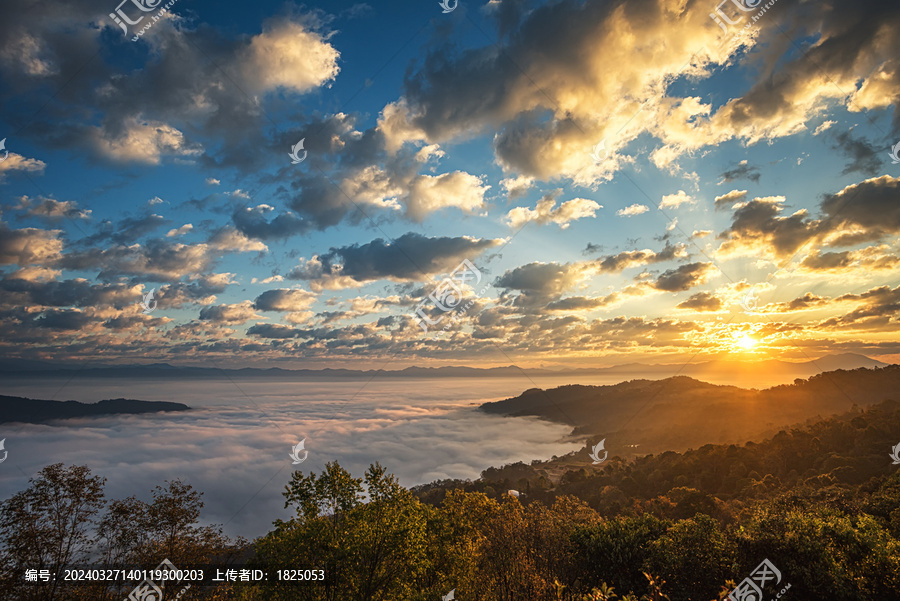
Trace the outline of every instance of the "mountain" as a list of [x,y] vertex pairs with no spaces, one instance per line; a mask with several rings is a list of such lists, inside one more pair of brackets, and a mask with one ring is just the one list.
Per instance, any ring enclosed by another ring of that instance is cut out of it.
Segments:
[[761,390],[715,385],[684,376],[655,380],[633,380],[609,386],[570,385],[549,389],[532,388],[517,397],[481,404],[480,411],[507,416],[532,416],[572,426],[570,437],[597,442],[606,437],[606,449],[624,456],[690,448],[706,444],[742,443],[767,436],[786,426],[890,399],[900,400],[900,364],[882,368],[829,371],[793,383]]
[[776,375],[787,381],[796,377],[807,377],[827,370],[886,367],[885,363],[861,355],[849,354],[827,355],[815,360],[796,362],[772,360],[754,362],[742,361],[711,361],[696,363],[652,364],[632,363],[607,367],[561,369],[525,369],[514,366],[483,368],[462,366],[426,367],[414,366],[399,370],[309,369],[256,368],[226,369],[203,367],[180,367],[165,363],[137,365],[54,365],[43,362],[14,359],[0,359],[0,378],[44,377],[55,378],[85,377],[200,378],[220,378],[224,375],[230,376],[293,379],[322,378],[327,379],[376,378],[422,378],[529,377],[534,378],[570,375],[587,376],[626,377],[630,375],[666,378],[681,374],[709,380],[735,376],[751,377],[755,374]]
[[180,403],[132,400],[123,398],[100,401],[92,404],[70,401],[37,400],[28,398],[0,395],[0,423],[16,422],[33,423],[40,423],[52,420],[115,414],[136,414],[191,410],[189,406]]

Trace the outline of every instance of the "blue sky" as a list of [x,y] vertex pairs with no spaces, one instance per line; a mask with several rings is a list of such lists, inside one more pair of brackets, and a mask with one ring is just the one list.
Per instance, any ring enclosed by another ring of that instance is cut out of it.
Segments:
[[[791,0],[719,8],[737,22],[726,35],[709,16],[717,7],[707,0],[537,3],[520,0],[462,3],[445,15],[437,2],[366,4],[220,3],[180,0],[136,41],[131,39],[165,4],[121,5],[129,19],[144,18],[125,35],[109,16],[118,6],[93,0],[35,3],[17,0],[0,7],[0,134],[10,155],[0,163],[2,340],[4,356],[68,362],[380,367],[419,364],[605,365],[635,360],[679,362],[692,357],[807,360],[831,352],[858,352],[890,361],[897,357],[898,166],[888,156],[900,137],[896,115],[900,10],[884,2],[801,4]],[[455,321],[427,298],[465,258],[478,268],[487,291],[462,290],[466,313]],[[424,300],[434,327],[424,332],[414,313]],[[308,155],[295,165],[287,154],[301,138]],[[756,29],[742,27],[757,14]]]

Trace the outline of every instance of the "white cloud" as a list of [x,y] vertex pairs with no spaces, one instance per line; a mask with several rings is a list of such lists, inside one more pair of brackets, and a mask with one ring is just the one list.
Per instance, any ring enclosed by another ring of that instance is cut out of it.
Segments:
[[683,190],[679,190],[676,194],[664,195],[658,209],[677,208],[684,204],[693,204],[697,201],[686,194]]
[[289,21],[272,21],[264,32],[253,37],[249,45],[240,55],[239,62],[244,81],[257,93],[283,88],[298,92],[305,92],[333,80],[339,71],[338,62],[340,53],[326,41],[328,37],[310,30],[305,24]]
[[187,142],[182,132],[164,122],[131,118],[124,125],[124,131],[115,138],[110,138],[100,127],[95,127],[90,130],[91,142],[95,150],[102,155],[115,161],[151,164],[159,164],[163,156],[196,156],[202,152],[202,148],[198,145]]
[[517,207],[509,211],[506,217],[506,221],[512,228],[517,229],[530,221],[543,225],[551,222],[559,225],[561,229],[567,229],[572,221],[587,217],[595,217],[596,211],[603,207],[591,199],[577,198],[565,202],[555,209],[556,200],[551,196],[546,196],[537,203],[536,208],[532,210],[524,207]]
[[649,211],[649,207],[645,205],[636,203],[622,209],[620,209],[615,213],[619,216],[626,216],[628,217],[645,213]]
[[165,235],[168,237],[172,237],[181,236],[189,232],[193,229],[193,224],[185,224],[177,229],[172,229]]
[[437,176],[423,175],[418,175],[410,182],[408,195],[404,200],[407,216],[416,221],[420,221],[433,212],[446,208],[455,207],[467,213],[472,213],[484,207],[484,195],[490,186],[484,184],[479,177],[460,171],[455,171]]

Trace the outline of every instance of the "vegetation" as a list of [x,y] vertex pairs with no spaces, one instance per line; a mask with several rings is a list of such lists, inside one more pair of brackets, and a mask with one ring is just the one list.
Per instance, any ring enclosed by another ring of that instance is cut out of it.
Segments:
[[[38,586],[21,582],[21,568],[53,568],[93,561],[154,566],[165,556],[178,566],[224,560],[251,549],[250,566],[269,570],[269,582],[230,588],[192,587],[181,599],[337,601],[436,601],[455,589],[455,599],[485,601],[720,600],[766,558],[782,572],[782,582],[767,591],[767,599],[789,584],[783,599],[900,600],[900,472],[887,456],[900,435],[900,403],[888,400],[872,407],[785,431],[761,443],[709,446],[683,453],[668,452],[627,462],[613,457],[595,470],[576,469],[549,479],[539,463],[488,469],[478,481],[443,481],[407,490],[377,462],[360,478],[333,462],[320,474],[295,472],[283,495],[294,516],[251,544],[227,540],[217,528],[196,526],[202,504],[198,493],[179,481],[155,488],[150,504],[133,499],[104,503],[103,482],[84,467],[48,466],[28,487],[0,506],[0,600],[126,599],[129,588]],[[273,573],[280,568],[324,569],[325,583],[289,584],[274,582]],[[505,493],[509,488],[522,491],[518,498]]]

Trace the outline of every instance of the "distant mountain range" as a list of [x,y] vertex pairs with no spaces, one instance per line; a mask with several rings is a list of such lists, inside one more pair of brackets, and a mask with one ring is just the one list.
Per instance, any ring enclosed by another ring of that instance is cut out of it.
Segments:
[[44,362],[16,359],[0,359],[0,378],[69,377],[76,373],[81,377],[115,377],[120,378],[143,377],[185,378],[256,377],[288,379],[423,378],[532,377],[553,377],[565,375],[591,376],[597,375],[626,377],[630,375],[669,377],[680,375],[703,377],[718,375],[761,373],[794,377],[807,377],[826,371],[884,367],[888,364],[861,355],[848,353],[827,355],[815,360],[797,363],[775,360],[754,362],[738,361],[711,361],[683,364],[654,364],[632,363],[607,367],[558,370],[540,369],[523,369],[515,366],[479,368],[461,366],[433,367],[410,367],[400,370],[305,369],[257,368],[227,369],[196,367],[178,367],[165,363],[138,365],[58,365]]
[[783,428],[891,399],[900,401],[900,364],[882,368],[829,371],[793,383],[761,390],[715,385],[684,376],[655,380],[639,379],[608,386],[569,385],[545,390],[533,387],[515,398],[481,404],[480,408],[483,412],[507,416],[532,416],[572,426],[571,437],[594,444],[606,438],[605,449],[624,456],[682,450],[707,444],[743,443],[773,435]]
[[0,395],[0,423],[16,422],[29,423],[42,423],[52,420],[115,414],[138,414],[175,411],[188,411],[190,407],[181,403],[133,400],[124,398],[105,400],[90,404],[73,401],[60,401],[42,400]]

